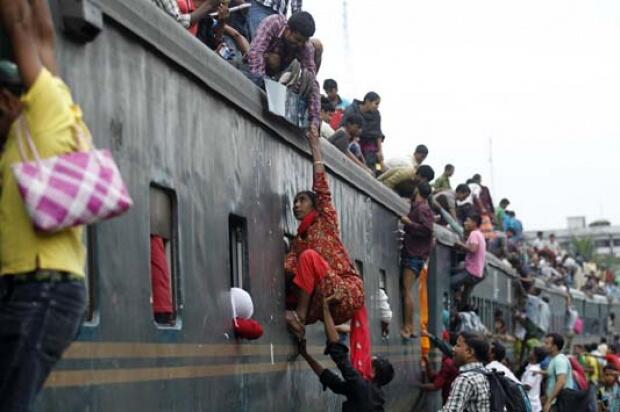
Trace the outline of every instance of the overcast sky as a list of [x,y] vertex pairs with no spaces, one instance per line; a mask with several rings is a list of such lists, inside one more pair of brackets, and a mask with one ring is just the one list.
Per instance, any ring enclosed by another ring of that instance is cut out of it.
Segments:
[[[427,161],[439,175],[447,162],[456,165],[453,187],[478,171],[492,191],[496,203],[503,197],[508,197],[527,230],[566,227],[566,216],[586,216],[588,222],[602,218],[620,224],[620,74],[620,0],[524,0],[516,1],[494,0],[432,0],[392,1],[348,0],[348,30],[345,36],[342,0],[304,0],[304,8],[312,13],[317,21],[317,36],[323,40],[326,49],[319,79],[336,78],[344,98],[361,98],[370,89],[382,95],[381,111],[386,137],[384,151],[387,158],[411,152],[421,142],[431,150]],[[489,162],[492,139],[493,174]]]

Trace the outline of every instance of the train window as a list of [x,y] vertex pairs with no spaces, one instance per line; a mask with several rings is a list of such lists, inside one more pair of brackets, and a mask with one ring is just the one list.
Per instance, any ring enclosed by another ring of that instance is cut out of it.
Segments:
[[151,299],[154,321],[158,326],[171,327],[177,325],[178,309],[178,269],[177,258],[178,254],[177,215],[177,204],[176,195],[173,190],[151,184],[149,195],[150,211],[150,253]]
[[231,276],[231,285],[237,287],[249,290],[248,267],[248,253],[247,230],[247,220],[243,217],[231,214],[229,217],[229,252]]
[[98,322],[97,284],[96,247],[96,235],[95,233],[96,227],[93,225],[88,227],[83,232],[84,243],[87,251],[87,259],[85,265],[85,281],[87,304],[84,319],[84,324],[91,326],[95,326]]
[[364,267],[363,262],[359,260],[355,260],[355,266],[362,279],[364,279]]
[[387,294],[387,275],[385,270],[384,269],[380,269],[379,272],[380,273],[379,280],[379,288],[385,290]]

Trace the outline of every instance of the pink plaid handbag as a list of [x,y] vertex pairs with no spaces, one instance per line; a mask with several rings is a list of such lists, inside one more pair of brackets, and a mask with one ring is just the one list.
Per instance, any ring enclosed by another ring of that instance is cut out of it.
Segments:
[[[89,151],[78,151],[43,159],[39,156],[24,117],[19,118],[17,144],[23,162],[12,165],[12,170],[28,213],[36,230],[47,232],[54,232],[74,226],[92,223],[117,216],[127,211],[133,204],[122,178],[109,150],[97,150],[86,141],[79,127],[74,127],[78,147],[88,147]],[[35,160],[29,162],[24,147],[24,135],[29,148]]]

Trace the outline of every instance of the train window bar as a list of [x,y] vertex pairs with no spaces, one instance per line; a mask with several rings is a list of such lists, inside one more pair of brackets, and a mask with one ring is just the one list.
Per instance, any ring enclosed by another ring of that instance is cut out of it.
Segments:
[[151,302],[155,324],[159,327],[174,327],[178,326],[179,304],[178,241],[178,229],[177,200],[175,190],[151,183],[149,194],[150,214]]
[[249,275],[248,252],[248,242],[247,219],[237,215],[231,214],[229,217],[229,247],[231,278],[231,286],[249,290]]
[[364,265],[362,261],[360,260],[355,260],[355,266],[362,279],[364,279]]
[[87,303],[83,322],[85,326],[97,326],[99,322],[98,299],[98,278],[97,255],[96,230],[96,226],[92,225],[87,227],[83,232],[83,239],[87,252],[87,258],[84,269],[85,271],[85,282]]
[[379,280],[379,288],[384,290],[386,293],[387,295],[387,275],[385,270],[384,269],[380,269],[379,272],[380,273]]

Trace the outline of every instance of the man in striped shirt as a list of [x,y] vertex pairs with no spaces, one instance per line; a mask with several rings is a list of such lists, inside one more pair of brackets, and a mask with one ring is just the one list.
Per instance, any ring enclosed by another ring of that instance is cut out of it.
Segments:
[[[250,41],[253,39],[259,25],[265,18],[275,14],[286,16],[288,7],[289,0],[249,0],[251,4],[248,15],[248,26],[250,37]],[[291,15],[301,11],[302,7],[302,0],[291,0]]]

